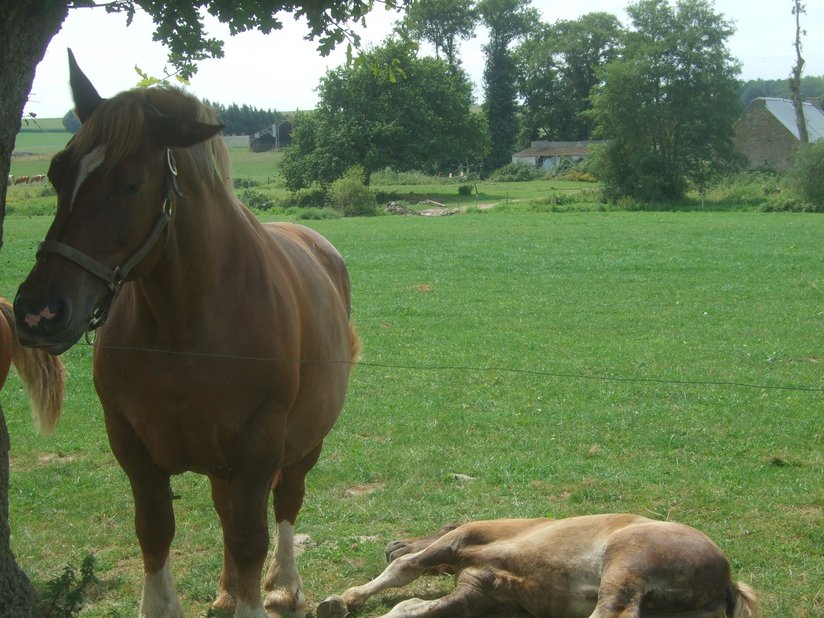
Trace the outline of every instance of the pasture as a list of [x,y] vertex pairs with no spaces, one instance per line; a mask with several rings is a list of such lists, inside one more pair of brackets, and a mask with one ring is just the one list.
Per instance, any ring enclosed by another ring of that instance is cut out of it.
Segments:
[[[526,213],[493,211],[449,217],[382,217],[309,222],[338,246],[351,268],[356,323],[365,348],[361,364],[355,371],[346,407],[308,481],[307,500],[298,522],[304,549],[298,560],[310,609],[325,596],[370,579],[383,569],[383,546],[397,538],[429,532],[445,522],[484,518],[554,516],[623,511],[682,522],[707,532],[729,555],[736,578],[760,590],[765,616],[824,616],[824,389],[821,335],[824,324],[824,265],[821,258],[824,219],[815,215],[743,213]],[[110,453],[91,379],[91,347],[82,342],[63,355],[69,369],[67,404],[54,437],[36,436],[19,382],[12,379],[1,397],[12,440],[10,505],[13,548],[21,566],[40,587],[92,552],[99,579],[81,616],[135,616],[141,575],[128,483]],[[221,555],[220,531],[205,478],[189,474],[172,479],[179,528],[173,549],[178,589],[188,616],[205,616],[214,596]],[[50,221],[47,216],[9,216],[0,272],[0,294],[12,298]],[[393,592],[372,599],[360,615],[378,615],[399,599]],[[419,581],[412,589],[418,597],[450,588],[449,580]]]

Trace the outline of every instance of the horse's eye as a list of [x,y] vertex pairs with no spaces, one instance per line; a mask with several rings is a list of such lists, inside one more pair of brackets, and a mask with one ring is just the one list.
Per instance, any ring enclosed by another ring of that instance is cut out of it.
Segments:
[[139,193],[140,189],[142,188],[143,182],[141,181],[135,181],[137,182],[130,183],[124,186],[122,190],[123,194],[127,196],[133,196]]

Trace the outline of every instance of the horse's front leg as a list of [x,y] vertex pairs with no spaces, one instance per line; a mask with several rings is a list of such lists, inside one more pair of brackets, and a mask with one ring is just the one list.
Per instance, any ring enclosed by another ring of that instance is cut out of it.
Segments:
[[233,618],[266,618],[260,590],[261,576],[269,545],[267,517],[268,501],[272,481],[270,477],[263,478],[258,475],[237,474],[231,481],[212,480],[213,497],[223,526],[224,544],[224,563],[220,581],[220,590],[214,608],[228,613],[234,611]]
[[143,589],[139,613],[140,618],[183,618],[184,614],[178,599],[170,566],[169,551],[175,532],[175,525],[169,476],[154,465],[149,459],[141,445],[131,436],[129,431],[118,431],[115,424],[109,420],[107,426],[113,451],[128,477],[132,488],[135,510],[135,527],[143,558],[144,572]]

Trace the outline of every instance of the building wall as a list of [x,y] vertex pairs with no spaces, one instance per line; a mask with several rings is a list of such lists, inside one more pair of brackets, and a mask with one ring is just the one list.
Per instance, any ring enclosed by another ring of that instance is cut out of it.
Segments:
[[745,114],[736,125],[734,141],[736,148],[749,159],[749,169],[772,169],[776,171],[786,171],[791,167],[798,144],[798,140],[766,108],[763,101],[754,100]]

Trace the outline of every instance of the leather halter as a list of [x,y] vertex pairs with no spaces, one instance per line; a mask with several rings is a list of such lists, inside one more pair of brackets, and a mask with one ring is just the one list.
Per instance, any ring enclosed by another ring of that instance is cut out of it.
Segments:
[[168,170],[166,181],[166,194],[159,217],[147,238],[126,261],[112,269],[71,246],[59,241],[47,240],[40,243],[36,256],[46,253],[60,256],[103,281],[109,291],[108,299],[94,309],[88,325],[88,331],[92,331],[104,323],[108,315],[108,311],[121,288],[122,284],[154,247],[163,233],[167,232],[173,213],[173,195],[183,197],[177,181],[177,168],[171,148],[166,150],[166,158]]

